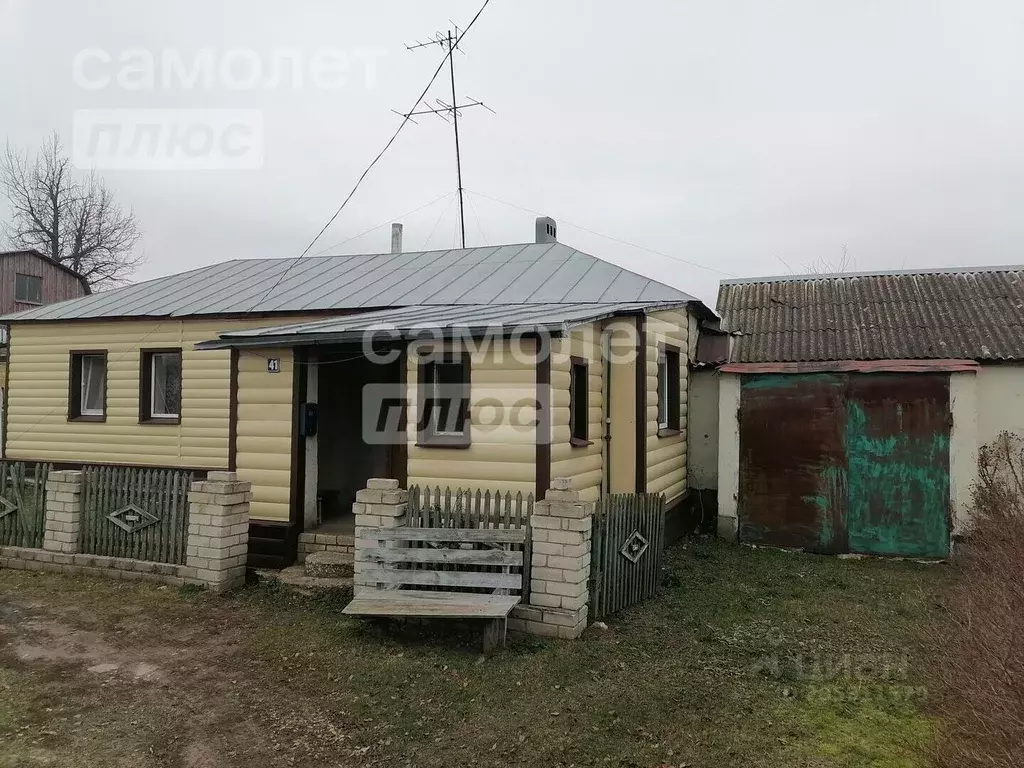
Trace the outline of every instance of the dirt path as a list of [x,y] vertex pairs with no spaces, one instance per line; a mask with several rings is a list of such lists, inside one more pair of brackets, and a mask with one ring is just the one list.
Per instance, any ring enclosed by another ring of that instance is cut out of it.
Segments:
[[[132,600],[118,601],[116,596],[125,586],[101,582],[86,594],[63,595],[47,588],[47,603],[25,598],[33,589],[0,594],[0,685],[5,703],[0,706],[0,732],[7,724],[15,727],[6,754],[0,749],[0,765],[32,765],[215,768],[248,765],[257,753],[265,766],[339,765],[337,728],[304,704],[300,691],[273,691],[260,683],[261,665],[239,651],[247,626],[246,618],[228,604],[201,600],[187,605],[166,589],[130,587]],[[52,577],[42,577],[34,587],[54,586]],[[168,621],[154,622],[154,610],[161,609]],[[135,599],[140,592],[148,598],[141,607]]]

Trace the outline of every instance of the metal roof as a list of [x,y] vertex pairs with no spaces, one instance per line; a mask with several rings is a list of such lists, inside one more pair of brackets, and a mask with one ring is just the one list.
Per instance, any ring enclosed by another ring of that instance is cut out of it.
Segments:
[[444,306],[414,306],[366,312],[311,322],[218,333],[219,338],[197,344],[200,349],[277,345],[301,345],[372,341],[381,342],[400,339],[451,337],[459,335],[477,336],[487,333],[506,335],[545,331],[556,335],[577,326],[612,316],[642,312],[650,308],[663,309],[681,305],[671,303],[655,304],[634,302],[629,303]]
[[398,306],[636,302],[696,302],[692,296],[560,243],[514,245],[420,252],[309,257],[302,259],[235,260],[6,316],[4,320],[30,321],[122,317],[164,317],[394,307]]
[[908,272],[722,281],[718,298],[718,311],[722,318],[722,327],[736,334],[729,360],[733,362],[763,362],[958,358],[978,360],[1024,359],[1024,267],[994,267]]

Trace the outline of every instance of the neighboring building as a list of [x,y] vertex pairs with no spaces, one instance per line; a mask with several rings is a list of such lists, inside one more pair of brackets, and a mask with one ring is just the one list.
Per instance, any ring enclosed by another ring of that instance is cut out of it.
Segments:
[[36,250],[17,250],[0,253],[0,315],[27,310],[43,305],[89,295],[91,291],[85,279],[69,268],[48,258]]
[[253,550],[264,560],[288,561],[295,555],[295,533],[350,519],[351,501],[369,477],[391,477],[410,483],[544,494],[552,477],[570,477],[587,500],[612,492],[665,492],[670,508],[679,509],[685,496],[688,372],[700,321],[715,319],[709,308],[685,293],[555,242],[553,221],[541,219],[536,243],[430,252],[232,261],[6,317],[12,328],[5,455],[13,459],[232,470],[253,483]]
[[[977,470],[978,449],[1006,430],[1024,432],[1024,267],[994,267],[723,280],[717,302],[723,327],[732,333],[729,353],[709,356],[718,369],[696,372],[694,408],[718,397],[717,458],[709,442],[699,445],[692,460],[703,485],[717,485],[720,535],[747,542],[819,551],[944,557],[951,537],[962,531]],[[716,464],[718,477],[708,478]]]
[[[0,252],[0,315],[32,309],[47,304],[89,295],[91,291],[86,280],[69,268],[46,257],[35,249]],[[0,408],[4,402],[4,394],[6,387],[7,336],[4,329],[0,329]],[[4,419],[0,418],[0,429]]]

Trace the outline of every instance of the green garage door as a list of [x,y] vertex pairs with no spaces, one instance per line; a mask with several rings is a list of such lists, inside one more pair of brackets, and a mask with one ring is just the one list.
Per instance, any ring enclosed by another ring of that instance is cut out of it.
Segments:
[[743,376],[740,413],[740,470],[739,497],[740,537],[743,541],[835,553],[846,552],[943,558],[949,551],[949,383],[948,374],[760,374]]

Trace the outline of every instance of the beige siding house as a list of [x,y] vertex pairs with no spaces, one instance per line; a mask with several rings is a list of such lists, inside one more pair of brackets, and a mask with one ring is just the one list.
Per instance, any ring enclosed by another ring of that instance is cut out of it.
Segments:
[[663,492],[671,509],[682,509],[687,487],[688,373],[699,325],[715,315],[692,296],[551,240],[539,243],[446,251],[228,262],[5,317],[10,327],[9,388],[4,447],[9,459],[52,461],[62,465],[100,464],[234,470],[253,483],[252,530],[256,562],[281,563],[294,558],[296,535],[345,520],[357,490],[371,477],[395,477],[404,484],[509,491],[542,498],[553,477],[569,477],[588,500],[613,492]]

